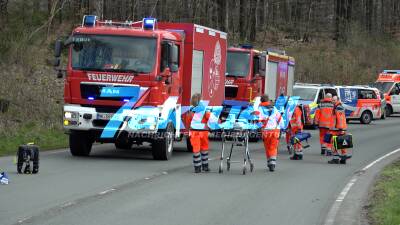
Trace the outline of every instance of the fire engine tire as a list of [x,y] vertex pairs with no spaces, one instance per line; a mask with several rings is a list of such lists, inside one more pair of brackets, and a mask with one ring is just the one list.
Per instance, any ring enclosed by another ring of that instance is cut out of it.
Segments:
[[387,105],[385,108],[385,111],[386,117],[392,116],[391,115],[393,112],[392,106],[391,105]]
[[187,152],[193,152],[193,148],[190,141],[190,137],[188,136],[186,136],[186,142],[187,148]]
[[158,160],[169,160],[172,155],[173,149],[174,135],[174,131],[173,124],[169,123],[164,131],[160,131],[160,137],[164,137],[162,138],[158,138],[153,141],[152,145],[152,149],[153,159]]
[[369,111],[364,111],[361,116],[360,118],[360,122],[363,124],[370,124],[373,118],[372,113]]
[[84,131],[71,131],[69,138],[70,151],[73,156],[89,156],[92,146],[93,142],[91,137],[89,133]]

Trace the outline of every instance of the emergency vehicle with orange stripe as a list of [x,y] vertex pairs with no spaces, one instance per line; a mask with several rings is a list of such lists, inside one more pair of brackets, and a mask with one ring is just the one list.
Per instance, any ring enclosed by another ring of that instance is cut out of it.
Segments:
[[383,91],[386,102],[386,109],[385,107],[386,112],[386,116],[390,116],[392,114],[396,113],[400,113],[400,70],[384,70],[383,72],[379,74],[377,81],[371,86],[378,88],[382,93]]
[[366,86],[336,86],[338,96],[345,110],[346,120],[358,120],[364,124],[368,124],[377,119],[381,119],[384,113],[384,109],[381,100],[379,89]]

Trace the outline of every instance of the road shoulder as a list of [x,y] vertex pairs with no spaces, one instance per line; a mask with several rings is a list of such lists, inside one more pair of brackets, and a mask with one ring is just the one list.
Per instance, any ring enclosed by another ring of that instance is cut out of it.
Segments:
[[400,158],[400,149],[397,149],[398,151],[386,157],[378,159],[367,166],[355,172],[341,193],[335,199],[325,221],[325,225],[335,224],[348,225],[364,225],[369,224],[366,216],[365,209],[368,200],[369,194],[373,187],[374,182],[384,168]]

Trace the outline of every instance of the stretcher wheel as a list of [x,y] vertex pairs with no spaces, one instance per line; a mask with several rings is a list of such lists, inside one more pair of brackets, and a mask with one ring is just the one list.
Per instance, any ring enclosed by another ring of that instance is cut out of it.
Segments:
[[244,165],[243,167],[242,174],[245,175],[247,170],[247,169]]
[[231,170],[230,169],[230,160],[228,158],[227,163],[227,171]]
[[254,163],[250,163],[250,172],[253,172],[254,168]]
[[219,165],[219,170],[218,171],[219,173],[223,173],[223,169],[221,165]]

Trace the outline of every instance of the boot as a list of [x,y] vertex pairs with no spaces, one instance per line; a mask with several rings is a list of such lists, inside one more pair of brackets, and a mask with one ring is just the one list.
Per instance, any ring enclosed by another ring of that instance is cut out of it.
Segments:
[[331,150],[327,150],[326,152],[326,156],[332,156],[332,151]]
[[329,161],[328,160],[328,164],[339,164],[339,159],[333,159]]
[[325,148],[321,148],[321,155],[325,155],[326,151],[326,149]]
[[194,166],[194,172],[197,173],[201,173],[201,166]]
[[295,155],[294,153],[292,157],[290,157],[290,160],[299,160],[299,155],[295,153]]
[[274,172],[275,170],[275,164],[269,164],[268,167],[270,172]]
[[298,155],[298,159],[301,160],[303,160],[303,155]]
[[202,170],[205,172],[209,172],[210,171],[208,162],[207,164],[202,164]]

